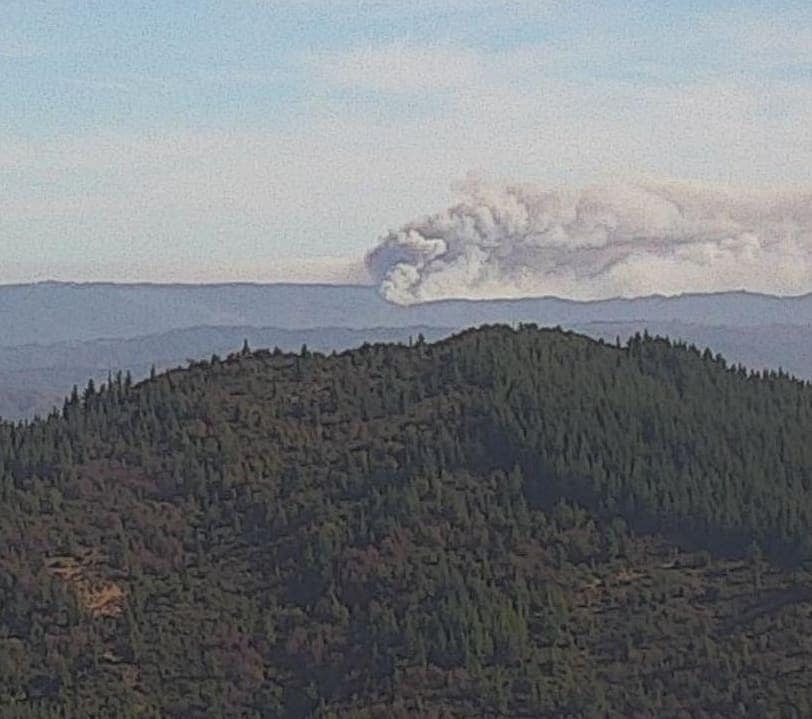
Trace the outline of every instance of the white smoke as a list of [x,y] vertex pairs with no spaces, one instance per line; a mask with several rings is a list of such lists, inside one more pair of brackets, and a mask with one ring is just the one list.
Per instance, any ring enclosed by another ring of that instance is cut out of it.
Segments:
[[580,299],[743,289],[774,294],[796,294],[812,290],[812,193],[759,194],[664,183],[641,183],[591,187],[580,191],[550,190],[524,185],[496,187],[471,178],[460,188],[466,199],[449,209],[410,223],[386,236],[366,255],[367,268],[386,299],[403,305],[451,297],[482,298],[552,295]]

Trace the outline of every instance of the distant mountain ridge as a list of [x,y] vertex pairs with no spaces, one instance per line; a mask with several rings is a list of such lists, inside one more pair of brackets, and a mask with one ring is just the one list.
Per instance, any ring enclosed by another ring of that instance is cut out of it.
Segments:
[[425,325],[456,328],[495,322],[536,322],[546,325],[568,325],[602,321],[647,321],[699,323],[712,326],[812,325],[812,295],[778,297],[741,292],[587,301],[576,301],[550,297],[506,300],[445,300],[405,307],[388,303],[372,286],[276,284],[179,285],[70,284],[49,282],[29,285],[0,286],[0,346],[107,338],[131,338],[196,326],[235,326],[274,327],[285,329],[400,327]]

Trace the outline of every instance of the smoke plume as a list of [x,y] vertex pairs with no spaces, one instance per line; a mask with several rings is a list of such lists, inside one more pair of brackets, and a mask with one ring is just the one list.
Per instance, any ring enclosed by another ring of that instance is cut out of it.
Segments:
[[812,290],[812,193],[759,194],[664,183],[642,183],[592,187],[579,191],[551,190],[525,185],[493,186],[470,178],[460,189],[465,197],[459,204],[390,232],[366,255],[367,268],[386,299],[403,305],[451,297],[484,298],[552,295],[580,299],[742,289],[775,294],[796,294]]

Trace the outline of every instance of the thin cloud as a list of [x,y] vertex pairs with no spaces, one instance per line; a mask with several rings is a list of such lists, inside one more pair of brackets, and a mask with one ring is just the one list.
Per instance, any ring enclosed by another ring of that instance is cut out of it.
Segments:
[[[269,105],[267,123],[241,116],[222,123],[221,130],[185,127],[157,118],[152,129],[81,131],[33,134],[26,139],[0,136],[0,166],[8,179],[0,196],[0,281],[10,264],[29,258],[93,257],[97,265],[111,268],[126,247],[129,268],[143,267],[152,257],[186,277],[196,274],[207,253],[219,261],[242,256],[261,257],[256,266],[244,265],[245,279],[260,275],[273,259],[296,253],[358,257],[390,228],[398,229],[425,211],[450,204],[449,184],[473,166],[489,176],[516,177],[546,186],[633,183],[641,176],[692,178],[760,188],[809,183],[812,143],[807,120],[812,114],[812,89],[807,82],[761,77],[721,69],[698,79],[688,72],[676,79],[662,75],[664,63],[644,82],[604,71],[623,50],[594,32],[588,45],[579,38],[558,36],[555,41],[485,48],[459,42],[432,43],[406,39],[383,43],[288,58],[284,72],[294,72],[299,93],[284,97],[284,111]],[[146,78],[130,92],[149,98],[163,89]],[[629,270],[623,287],[632,292],[642,282]]]
[[427,93],[456,88],[474,82],[483,69],[480,56],[471,50],[451,45],[420,45],[397,41],[385,45],[360,47],[345,51],[319,54],[314,58],[313,63],[318,74],[333,85],[385,93]]
[[780,72],[803,68],[812,72],[812,12],[807,8],[802,11],[773,12],[765,13],[744,9],[710,16],[706,22],[708,34],[717,41],[718,56],[713,63],[712,71],[743,74],[762,77]]
[[13,59],[25,59],[37,57],[45,55],[46,51],[42,46],[35,43],[0,37],[0,58]]

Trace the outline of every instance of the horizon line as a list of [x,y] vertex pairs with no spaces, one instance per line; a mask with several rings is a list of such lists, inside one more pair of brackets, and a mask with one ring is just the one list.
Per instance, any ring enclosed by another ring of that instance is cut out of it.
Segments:
[[[27,282],[0,283],[0,290],[54,286],[72,288],[87,288],[102,287],[117,288],[196,289],[209,288],[213,289],[242,287],[251,288],[294,287],[333,289],[375,289],[376,285],[372,283],[271,281],[267,282],[246,280],[215,282],[175,282],[94,280],[82,281],[46,279]],[[591,304],[617,301],[628,302],[644,300],[664,300],[685,298],[742,295],[780,300],[799,300],[812,296],[812,290],[803,293],[782,295],[739,288],[730,290],[710,291],[688,291],[671,294],[655,293],[640,295],[617,295],[603,298],[587,299],[578,299],[555,295],[524,295],[513,297],[449,297],[404,304],[399,304],[383,299],[392,306],[405,308],[451,302],[474,303],[511,303],[538,300],[551,300],[576,304]]]

